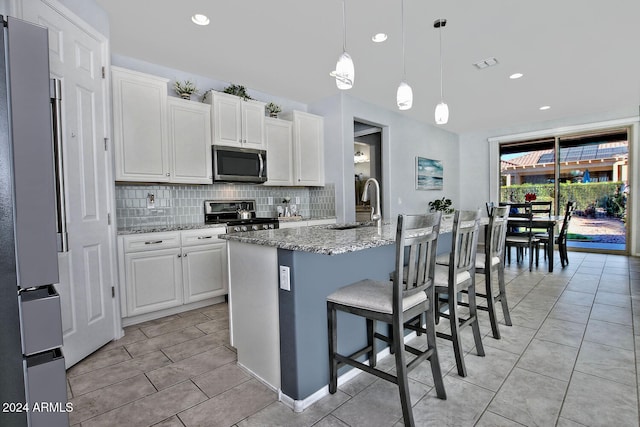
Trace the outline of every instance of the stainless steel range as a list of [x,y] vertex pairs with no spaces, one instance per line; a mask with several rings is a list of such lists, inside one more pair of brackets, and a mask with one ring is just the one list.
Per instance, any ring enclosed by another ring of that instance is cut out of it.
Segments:
[[279,223],[277,218],[269,217],[256,217],[255,206],[255,200],[224,200],[220,201],[212,200],[208,200],[204,202],[205,224],[222,224],[226,225],[227,233],[275,229],[279,228]]

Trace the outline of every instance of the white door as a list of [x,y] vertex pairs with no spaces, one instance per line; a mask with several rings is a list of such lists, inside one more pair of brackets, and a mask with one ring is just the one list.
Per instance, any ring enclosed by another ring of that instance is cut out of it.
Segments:
[[63,94],[63,143],[65,171],[67,225],[69,236],[69,252],[59,255],[60,282],[56,287],[61,297],[64,336],[63,349],[67,367],[76,363],[115,337],[113,286],[114,286],[113,261],[114,242],[108,221],[111,192],[111,160],[104,143],[105,129],[106,82],[101,75],[106,56],[105,42],[74,24],[76,17],[63,16],[58,10],[40,1],[23,2],[23,19],[49,27],[50,67],[52,76],[62,80]]

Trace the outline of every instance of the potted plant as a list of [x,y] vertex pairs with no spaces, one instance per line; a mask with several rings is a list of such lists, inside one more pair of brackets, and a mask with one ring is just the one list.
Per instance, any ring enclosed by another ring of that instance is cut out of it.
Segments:
[[226,87],[223,91],[225,93],[234,95],[239,97],[245,100],[249,100],[253,99],[247,94],[246,89],[245,87],[241,85],[231,84],[230,85]]
[[189,80],[183,81],[176,81],[174,85],[174,90],[181,98],[189,100],[192,94],[197,94],[198,90],[195,85],[195,83]]
[[451,206],[452,202],[451,199],[444,197],[441,199],[437,199],[428,203],[431,212],[442,211],[443,215],[451,214],[456,210]]
[[280,106],[272,102],[269,102],[265,107],[265,108],[271,118],[272,117],[277,118],[278,114],[278,113],[282,111]]

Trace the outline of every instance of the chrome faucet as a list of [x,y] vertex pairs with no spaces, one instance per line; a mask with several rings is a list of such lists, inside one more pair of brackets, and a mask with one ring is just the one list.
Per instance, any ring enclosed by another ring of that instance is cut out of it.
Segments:
[[369,197],[368,192],[370,183],[372,182],[375,184],[376,194],[376,201],[375,210],[372,206],[371,221],[374,221],[376,226],[380,229],[382,220],[381,214],[380,203],[380,187],[378,181],[374,178],[369,178],[365,183],[361,199],[362,202],[366,202],[369,201]]

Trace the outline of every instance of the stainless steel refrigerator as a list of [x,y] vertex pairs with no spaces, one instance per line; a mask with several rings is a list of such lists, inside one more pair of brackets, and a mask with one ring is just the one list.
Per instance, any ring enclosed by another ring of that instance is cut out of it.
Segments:
[[61,122],[52,115],[56,109],[51,97],[58,86],[50,81],[48,55],[48,29],[10,17],[1,17],[3,29],[0,33],[0,394],[0,426],[68,426],[68,412],[64,360],[62,353],[62,329],[59,297],[53,285],[58,282],[58,250],[65,220],[58,213],[62,200],[57,194],[61,180],[56,178],[59,167],[54,135]]

